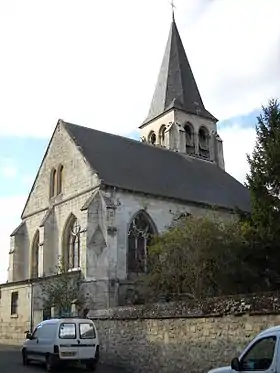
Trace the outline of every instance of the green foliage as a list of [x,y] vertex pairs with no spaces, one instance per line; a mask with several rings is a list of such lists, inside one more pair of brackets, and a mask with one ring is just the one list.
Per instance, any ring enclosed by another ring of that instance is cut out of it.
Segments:
[[56,275],[48,278],[48,277],[45,278],[41,287],[41,298],[43,301],[43,305],[45,309],[49,309],[54,306],[59,315],[69,314],[71,311],[71,307],[73,303],[77,304],[79,308],[82,308],[85,302],[84,293],[82,287],[82,281],[81,277],[67,272],[64,267],[63,263],[60,259],[56,269]]
[[255,242],[254,259],[255,265],[259,268],[260,274],[265,280],[269,282],[269,286],[273,288],[278,285],[279,274],[280,270],[278,265],[280,258],[279,244],[280,240],[280,201],[279,197],[280,189],[280,108],[278,100],[270,100],[267,107],[263,107],[263,113],[257,118],[258,122],[256,128],[257,137],[255,147],[252,156],[247,156],[251,172],[247,176],[247,185],[250,190],[252,204],[251,229],[254,230]]
[[149,248],[149,270],[145,281],[147,285],[155,294],[159,294],[169,297],[183,294],[195,299],[203,297],[254,291],[256,287],[255,271],[248,261],[248,254],[247,249],[249,245],[250,229],[246,224],[235,220],[223,221],[214,215],[209,217],[198,217],[190,216],[182,218],[167,231],[154,239],[152,244]]
[[247,177],[247,184],[251,192],[253,208],[252,215],[253,221],[267,238],[271,235],[273,236],[276,228],[277,235],[280,229],[279,223],[280,219],[279,211],[280,207],[280,202],[279,198],[280,192],[280,108],[277,100],[271,100],[267,107],[263,107],[263,113],[258,118],[258,123],[256,127],[257,138],[255,147],[252,156],[248,156],[248,160],[250,167],[250,173]]

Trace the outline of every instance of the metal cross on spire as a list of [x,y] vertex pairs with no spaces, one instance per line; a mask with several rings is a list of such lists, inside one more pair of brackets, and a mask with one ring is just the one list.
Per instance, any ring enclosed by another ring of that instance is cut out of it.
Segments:
[[174,21],[174,9],[176,9],[176,7],[174,3],[174,0],[171,0],[170,5],[171,3],[172,11],[172,17]]

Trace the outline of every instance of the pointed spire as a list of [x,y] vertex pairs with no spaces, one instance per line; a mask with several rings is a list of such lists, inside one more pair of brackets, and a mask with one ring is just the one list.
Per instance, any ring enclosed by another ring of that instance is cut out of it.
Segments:
[[209,119],[217,121],[217,119],[205,109],[203,102],[201,97],[187,57],[177,27],[174,16],[174,9],[173,9],[171,29],[169,35],[162,63],[152,101],[147,119],[144,122],[141,127],[171,109],[176,108],[192,114],[196,114]]

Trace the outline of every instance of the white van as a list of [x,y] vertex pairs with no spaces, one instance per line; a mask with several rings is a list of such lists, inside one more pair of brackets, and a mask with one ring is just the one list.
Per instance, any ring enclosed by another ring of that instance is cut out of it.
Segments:
[[280,372],[280,326],[276,326],[265,330],[256,336],[248,345],[239,356],[232,359],[231,365],[210,370],[208,373],[225,373],[248,372],[252,372],[273,373]]
[[32,334],[27,333],[26,338],[27,338],[22,347],[22,360],[24,365],[28,365],[32,361],[37,361],[45,364],[48,372],[51,372],[62,363],[76,362],[84,364],[90,370],[94,370],[97,364],[99,357],[99,341],[97,331],[95,325],[90,319],[72,318],[49,319],[42,322],[37,326]]

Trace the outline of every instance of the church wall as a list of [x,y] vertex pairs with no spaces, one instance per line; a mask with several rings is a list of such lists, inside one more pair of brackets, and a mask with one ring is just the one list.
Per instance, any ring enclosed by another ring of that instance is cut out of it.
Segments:
[[[46,209],[53,204],[58,203],[84,190],[88,190],[96,185],[98,178],[96,174],[92,170],[85,159],[71,139],[67,132],[60,122],[56,128],[48,150],[40,169],[36,180],[23,214],[24,217],[37,212],[43,209]],[[54,168],[58,168],[59,165],[63,165],[63,189],[62,193],[55,197],[50,199],[50,188],[51,170]]]
[[[18,344],[22,343],[25,339],[25,331],[30,329],[31,321],[31,286],[28,284],[14,284],[12,285],[5,285],[1,287],[0,310],[0,344]],[[16,313],[11,314],[11,298],[13,292],[18,292],[18,305]]]
[[188,114],[182,111],[176,109],[175,114],[175,121],[179,123],[184,126],[186,122],[190,122],[192,124],[194,131],[194,139],[195,143],[196,153],[199,153],[198,144],[198,135],[200,127],[206,127],[209,132],[210,137],[209,146],[209,150],[210,160],[215,160],[214,143],[214,138],[212,132],[216,132],[217,131],[217,127],[215,122],[199,116],[191,114]]
[[[156,198],[151,196],[118,191],[116,194],[116,199],[121,204],[117,207],[116,216],[117,238],[117,251],[118,255],[117,260],[117,267],[116,271],[118,279],[123,280],[127,279],[127,235],[130,223],[135,214],[140,210],[145,210],[149,215],[155,224],[158,232],[159,233],[163,232],[171,223],[174,217],[181,213],[187,212],[194,215],[205,215],[207,209],[199,206],[179,202],[166,199]],[[222,210],[216,213],[223,218],[231,218],[233,215],[228,212]],[[115,269],[113,266],[110,269],[112,276]],[[212,210],[208,210],[210,214]]]
[[[41,234],[40,241],[43,245],[40,249],[42,252],[40,266],[42,269],[41,274],[48,274],[52,273],[58,257],[62,252],[62,233],[66,222],[71,213],[77,216],[82,228],[86,228],[86,213],[79,210],[90,196],[94,187],[99,184],[99,180],[97,176],[91,169],[80,152],[73,143],[70,137],[60,122],[55,131],[45,158],[43,162],[33,189],[30,194],[23,216],[26,223],[26,234],[18,239],[18,252],[24,252],[23,269],[22,273],[18,272],[17,280],[23,280],[30,277],[31,265],[31,251],[33,239],[36,231],[39,227],[49,208],[54,207],[53,216],[46,220],[44,228],[39,230]],[[63,182],[62,193],[55,197],[50,199],[50,180],[51,170],[59,165],[63,165]],[[81,238],[84,249],[81,256],[82,265],[85,267],[85,256],[86,234],[84,233]],[[13,273],[9,273],[9,279],[14,281],[14,277]],[[15,263],[15,256],[11,260]]]
[[[24,236],[23,243],[25,251],[25,266],[24,277],[17,280],[23,280],[27,279],[31,277],[32,254],[32,250],[34,238],[37,230],[39,230],[39,227],[45,215],[45,212],[41,212],[26,219],[26,235]],[[40,237],[40,242],[42,242],[42,237]]]
[[[77,218],[82,230],[87,230],[87,220],[86,211],[81,211],[81,208],[90,197],[93,192],[87,192],[72,199],[53,207],[53,211],[45,222],[43,231],[42,229],[39,233],[43,232],[44,236],[39,238],[42,244],[43,255],[42,258],[43,274],[48,275],[52,274],[56,271],[56,267],[58,263],[58,259],[62,256],[63,235],[66,224],[71,214],[75,215]],[[29,258],[28,263],[29,267],[29,271],[25,271],[25,277],[22,279],[29,278],[31,269],[31,258],[33,238],[42,221],[45,216],[46,212],[38,213],[26,219],[27,234],[25,243],[29,250]],[[86,242],[86,231],[81,234],[81,268],[85,270]]]
[[163,125],[168,126],[170,122],[174,122],[174,111],[170,111],[164,115],[148,124],[143,128],[141,130],[141,137],[144,136],[147,142],[148,140],[149,134],[153,131],[156,135],[156,144],[158,145],[160,144],[159,139],[159,132],[161,128]]
[[210,120],[193,114],[189,114],[179,110],[176,110],[174,115],[175,121],[183,125],[188,121],[192,124],[196,133],[198,133],[198,131],[201,126],[205,126],[209,131],[209,132],[214,131],[218,130],[217,129],[216,123]]
[[[63,234],[68,220],[71,214],[75,215],[81,227],[82,232],[80,238],[81,262],[81,267],[82,271],[85,271],[86,265],[86,252],[87,230],[87,211],[81,211],[81,209],[86,202],[91,196],[93,192],[92,191],[83,194],[75,198],[65,202],[55,207],[54,214],[55,215],[56,227],[55,243],[56,243],[55,253],[62,257],[63,241]],[[57,256],[56,254],[55,259],[57,262]]]
[[9,265],[8,272],[8,280],[9,282],[21,280],[25,277],[25,272],[28,261],[28,248],[26,245],[26,225],[24,224],[16,231],[14,235],[10,237]]

